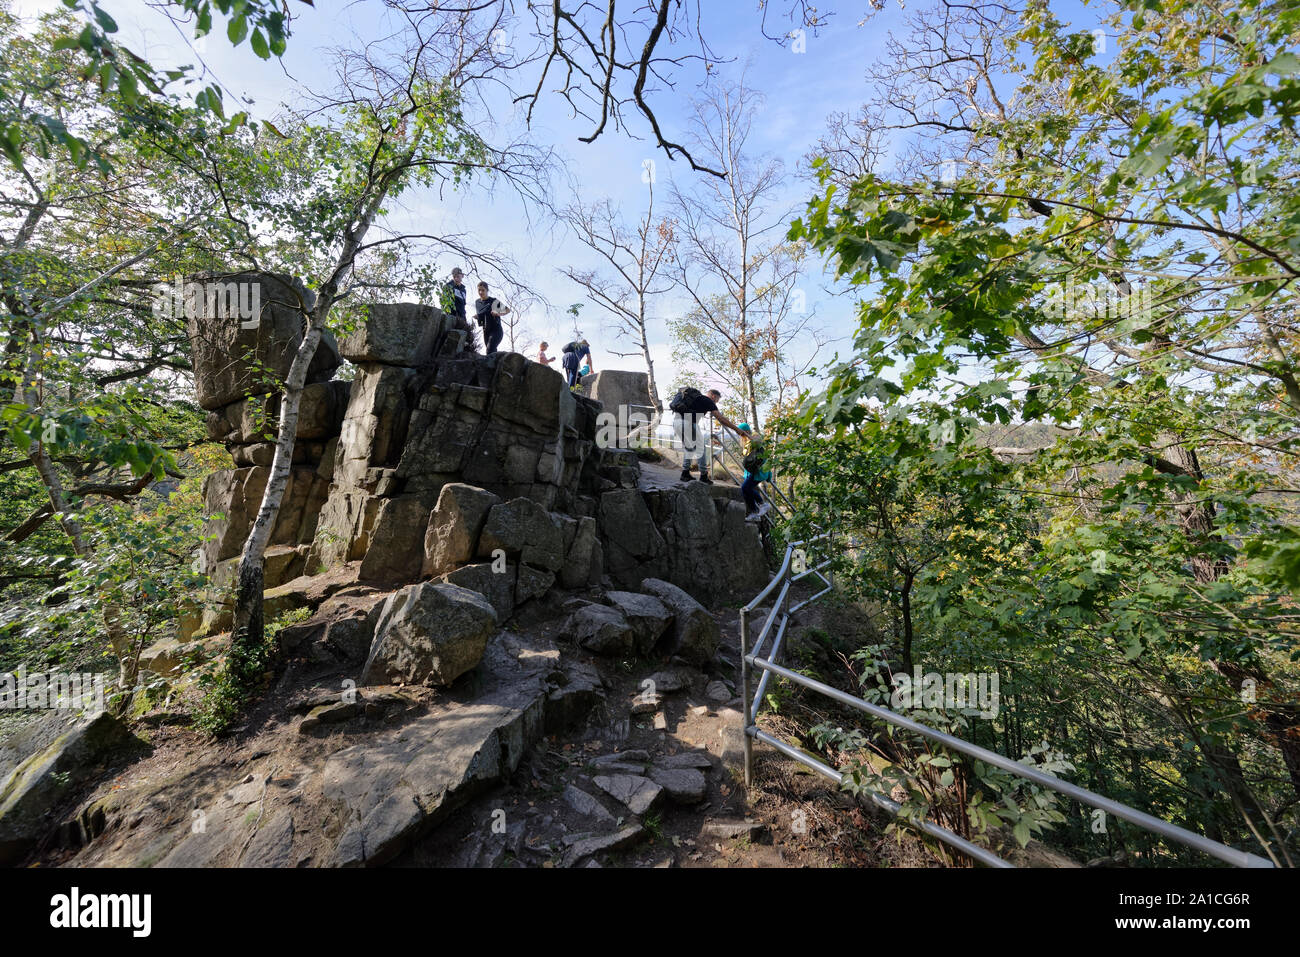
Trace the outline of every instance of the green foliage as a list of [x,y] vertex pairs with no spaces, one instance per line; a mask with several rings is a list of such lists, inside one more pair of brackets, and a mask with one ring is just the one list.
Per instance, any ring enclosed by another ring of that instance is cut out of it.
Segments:
[[[863,294],[852,354],[826,369],[826,389],[805,399],[786,465],[800,480],[801,524],[865,531],[841,578],[899,619],[905,581],[915,646],[896,630],[895,647],[936,670],[997,672],[1002,676],[1003,714],[969,729],[981,743],[1015,755],[1044,740],[1071,762],[1080,783],[1216,838],[1295,862],[1300,634],[1295,625],[1297,452],[1300,386],[1293,321],[1300,270],[1300,196],[1286,185],[1300,172],[1300,77],[1292,47],[1300,15],[1293,4],[1255,0],[1233,5],[1176,0],[1168,4],[1120,3],[1103,24],[1121,42],[1103,57],[1086,31],[1072,32],[1041,3],[1004,17],[965,9],[951,20],[987,37],[1013,87],[994,100],[973,80],[982,105],[927,150],[973,158],[954,181],[936,182],[920,169],[846,176],[819,162],[824,189],[789,232],[829,257],[836,275]],[[1148,863],[1197,860],[1116,825],[1099,833],[1073,811],[1061,840],[1083,854],[1125,852]],[[927,109],[943,109],[921,71],[895,77]]]
[[257,647],[233,643],[220,665],[201,674],[199,681],[205,695],[195,713],[194,722],[196,727],[215,737],[224,737],[237,729],[244,717],[248,705],[265,685],[268,667],[274,655],[279,632],[290,625],[305,621],[313,614],[310,608],[301,608],[285,613],[266,626],[264,642]]
[[[999,768],[931,744],[928,740],[873,717],[869,725],[876,735],[875,742],[861,729],[820,724],[810,731],[819,747],[832,749],[846,756],[844,789],[856,794],[874,793],[894,797],[902,807],[890,830],[900,835],[929,819],[982,846],[1003,849],[1002,831],[1008,831],[1019,847],[1065,820],[1056,793]],[[886,708],[891,704],[884,645],[866,646],[853,656],[864,664],[861,678],[863,698]],[[946,710],[915,708],[907,716],[930,727],[958,737],[970,737],[971,722],[980,719],[976,708]],[[1029,749],[1022,760],[1026,764],[1053,774],[1073,770],[1073,766],[1043,744]],[[863,755],[884,749],[890,760]]]
[[[118,25],[96,0],[62,0],[66,9],[44,19],[64,26],[63,34],[52,45],[53,54],[76,53],[81,79],[96,85],[101,95],[117,97],[128,111],[137,109],[148,96],[163,96],[167,87],[196,81],[189,66],[160,72],[144,58],[116,40]],[[51,159],[55,150],[65,152],[79,169],[90,165],[107,174],[114,165],[99,141],[69,126],[61,111],[43,108],[40,97],[29,97],[29,92],[44,92],[58,83],[48,75],[23,76],[11,68],[7,56],[0,71],[0,151],[16,169],[24,169],[32,158]],[[283,4],[275,0],[169,0],[176,13],[195,16],[195,39],[205,36],[212,30],[213,8],[229,17],[226,34],[235,47],[248,37],[252,51],[263,59],[284,54],[290,27]],[[197,108],[226,122],[220,86],[209,84],[193,95]],[[247,122],[247,115],[241,112],[228,119],[232,126]],[[0,10],[0,18],[11,21],[9,10]]]
[[[19,549],[10,559],[12,569],[48,569],[55,578],[27,601],[7,603],[0,619],[0,660],[14,663],[40,661],[49,666],[101,666],[108,652],[118,659],[125,680],[134,679],[136,662],[142,649],[175,630],[183,605],[207,580],[193,569],[192,555],[202,522],[200,497],[195,487],[147,494],[128,505],[115,503],[81,511],[78,517],[91,550],[83,557],[67,552],[51,556],[43,542]],[[106,648],[104,615],[109,608],[127,641],[122,647]]]

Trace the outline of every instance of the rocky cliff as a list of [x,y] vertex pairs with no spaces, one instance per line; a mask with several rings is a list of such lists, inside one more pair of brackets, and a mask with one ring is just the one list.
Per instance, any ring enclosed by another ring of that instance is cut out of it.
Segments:
[[[437,577],[481,592],[505,619],[517,604],[556,588],[637,587],[644,578],[665,578],[703,602],[762,585],[766,573],[759,540],[732,488],[692,487],[642,490],[638,456],[602,440],[602,412],[617,422],[620,410],[568,391],[560,374],[513,352],[485,356],[466,351],[463,334],[437,308],[406,303],[368,306],[358,325],[336,343],[327,336],[302,402],[291,476],[267,557],[267,587],[353,565],[357,580],[389,588]],[[210,524],[200,561],[219,587],[229,581],[265,488],[273,447],[279,396],[274,392],[301,335],[286,317],[292,310],[286,299],[311,295],[289,277],[262,277],[262,316],[256,325],[205,315],[190,321],[197,394],[208,415],[208,437],[225,443],[238,467],[211,475],[204,489]],[[355,375],[348,381],[330,378],[342,358]],[[209,612],[205,630],[219,630],[224,623],[221,612]],[[633,374],[602,373],[612,387]]]
[[204,488],[209,532],[199,558],[214,582],[208,602],[177,637],[146,650],[139,664],[168,690],[139,693],[134,713],[151,738],[147,748],[115,718],[100,714],[68,729],[51,717],[0,765],[0,865],[28,859],[85,865],[190,866],[376,865],[409,853],[460,808],[512,777],[542,735],[579,733],[585,751],[642,734],[665,753],[630,765],[608,754],[594,778],[574,778],[565,792],[570,821],[510,819],[516,855],[572,865],[635,842],[649,832],[633,819],[668,801],[693,806],[705,797],[705,774],[739,752],[738,711],[701,738],[722,751],[675,754],[707,711],[684,695],[733,704],[720,615],[705,608],[728,593],[752,594],[767,578],[760,540],[732,486],[676,485],[674,472],[650,466],[609,440],[619,412],[568,391],[560,375],[517,354],[475,355],[440,310],[412,304],[373,305],[337,342],[326,336],[303,397],[289,485],[266,558],[266,620],[294,608],[307,610],[276,634],[274,674],[232,742],[218,746],[186,726],[201,694],[191,666],[225,648],[229,581],[269,477],[282,380],[302,334],[301,309],[311,294],[290,277],[242,275],[238,281],[259,283],[260,316],[251,321],[202,314],[191,320],[196,389],[210,437],[229,448],[236,467],[210,475]]

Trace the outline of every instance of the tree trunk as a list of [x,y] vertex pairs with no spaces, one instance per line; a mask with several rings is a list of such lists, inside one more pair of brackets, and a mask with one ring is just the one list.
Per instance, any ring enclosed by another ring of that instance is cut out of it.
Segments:
[[911,611],[910,594],[914,579],[913,573],[909,571],[904,573],[904,578],[901,593],[901,609],[903,633],[903,644],[902,653],[904,673],[911,674],[914,666],[912,651],[913,641],[913,627]]
[[293,358],[280,405],[277,440],[270,473],[259,510],[242,551],[238,568],[232,632],[232,648],[251,652],[262,644],[264,632],[262,597],[264,580],[264,557],[287,485],[295,441],[300,404],[309,368],[321,338],[321,322],[333,303],[323,294],[307,324],[307,330]]

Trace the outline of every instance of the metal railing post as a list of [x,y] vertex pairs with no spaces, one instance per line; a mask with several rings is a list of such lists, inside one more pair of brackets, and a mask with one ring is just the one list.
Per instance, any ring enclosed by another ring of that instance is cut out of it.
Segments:
[[750,700],[749,685],[748,646],[748,609],[742,608],[740,614],[740,646],[742,691],[741,700],[743,712],[742,723],[742,732],[744,759],[744,781],[746,788],[751,787],[752,777],[752,740],[749,730],[755,719],[751,712],[752,706]]

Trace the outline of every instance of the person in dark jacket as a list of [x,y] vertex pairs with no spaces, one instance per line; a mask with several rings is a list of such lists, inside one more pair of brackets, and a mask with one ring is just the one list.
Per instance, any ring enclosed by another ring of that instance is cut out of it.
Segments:
[[508,313],[509,309],[501,301],[489,296],[487,282],[479,282],[478,287],[478,298],[476,302],[476,319],[480,327],[484,330],[485,352],[490,355],[496,352],[504,334],[500,317]]
[[464,284],[462,270],[457,267],[452,270],[450,281],[446,284],[444,300],[447,304],[453,317],[452,328],[465,332],[465,347],[472,352],[477,351],[477,339],[473,328],[467,318],[467,290]]
[[743,440],[745,436],[732,421],[718,409],[717,402],[722,398],[718,389],[711,389],[704,393],[695,395],[686,411],[677,415],[675,429],[683,450],[683,462],[681,481],[690,481],[693,462],[699,466],[699,481],[712,485],[712,479],[709,473],[707,438],[701,431],[698,420],[711,413],[722,425]]
[[562,350],[562,367],[565,371],[567,382],[571,390],[576,384],[579,378],[582,359],[586,357],[589,373],[594,365],[589,344],[585,338],[580,338],[565,345]]

